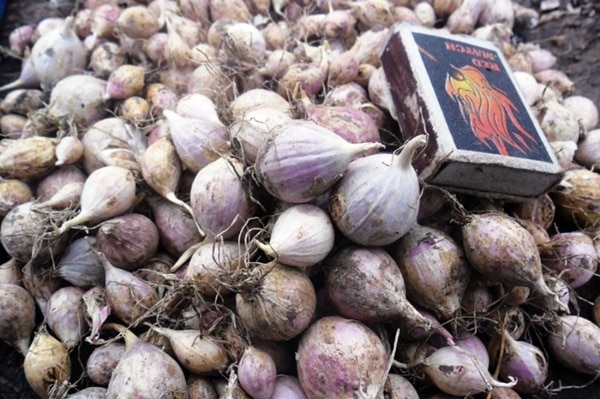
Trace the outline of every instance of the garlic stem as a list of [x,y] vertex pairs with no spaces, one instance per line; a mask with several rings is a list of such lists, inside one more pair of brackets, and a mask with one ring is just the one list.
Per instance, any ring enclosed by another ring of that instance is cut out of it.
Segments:
[[413,156],[417,149],[421,147],[427,143],[427,137],[425,134],[421,134],[412,138],[408,140],[402,148],[398,156],[394,157],[393,165],[401,168],[406,169],[410,168],[412,165]]

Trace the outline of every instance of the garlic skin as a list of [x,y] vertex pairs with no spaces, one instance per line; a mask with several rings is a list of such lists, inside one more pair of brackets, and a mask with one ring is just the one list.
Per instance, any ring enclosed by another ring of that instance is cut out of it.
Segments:
[[57,139],[53,138],[38,136],[18,139],[7,139],[0,141],[0,176],[4,178],[25,179],[31,179],[40,178],[48,174],[54,169],[56,160],[55,154],[55,150],[57,143]]
[[588,168],[592,168],[597,167],[600,163],[600,129],[595,129],[587,132],[579,143],[574,156],[576,162]]
[[514,71],[513,75],[521,92],[524,96],[527,102],[530,106],[534,105],[541,97],[541,93],[538,89],[538,84],[536,78],[531,74],[527,72],[523,71]]
[[323,260],[333,248],[335,236],[333,225],[327,213],[317,206],[309,204],[299,204],[286,209],[275,221],[269,242],[265,244],[257,242],[258,246],[268,255],[275,258],[280,262],[284,264],[303,268],[312,266]]
[[420,2],[415,5],[414,10],[416,14],[418,19],[423,26],[433,27],[436,21],[436,16],[435,11],[432,5],[426,2]]
[[513,6],[513,1],[509,0],[495,0],[484,2],[485,4],[478,19],[478,25],[483,25],[502,24],[511,29],[513,28],[515,20],[515,14]]
[[78,162],[82,157],[84,152],[84,148],[82,143],[77,136],[68,136],[61,139],[58,143],[55,149],[55,155],[57,160],[55,165],[58,166],[65,164],[72,164]]
[[44,329],[37,333],[30,346],[23,363],[23,367],[26,380],[34,392],[38,394],[40,398],[49,399],[51,389],[57,387],[66,382],[68,382],[71,376],[71,363],[69,355],[65,346]]
[[575,153],[578,147],[577,142],[569,140],[563,141],[552,141],[549,143],[553,150],[556,157],[558,161],[561,165],[569,165],[573,161]]
[[436,387],[445,393],[461,397],[475,394],[483,392],[493,387],[514,387],[516,382],[503,383],[495,380],[482,363],[471,353],[463,349],[456,346],[446,346],[438,349],[426,358],[423,363],[425,367],[424,371]]
[[557,359],[559,363],[568,368],[579,373],[593,376],[598,374],[600,366],[600,328],[590,320],[576,315],[565,315],[560,317],[559,323],[555,328],[555,332],[548,335],[546,342],[551,354]]
[[572,92],[574,88],[574,82],[563,72],[559,70],[553,69],[546,69],[541,71],[535,72],[534,75],[538,82],[545,87],[549,87],[555,90],[562,95],[567,94]]
[[41,87],[45,90],[49,90],[58,82],[65,77],[84,71],[87,58],[86,51],[83,44],[79,39],[73,29],[74,20],[73,17],[68,17],[60,28],[52,30],[44,34],[36,41],[31,50],[31,60],[35,74],[40,81]]
[[462,0],[433,0],[433,7],[436,15],[440,18],[446,18],[460,6]]
[[528,58],[531,62],[533,72],[535,73],[552,68],[556,63],[557,59],[550,51],[542,48],[536,45],[530,45],[526,52]]
[[[500,369],[499,377],[504,380],[512,378],[516,379],[517,383],[513,389],[520,394],[530,394],[540,391],[543,387],[548,374],[548,362],[544,353],[537,347],[528,342],[514,339],[508,332],[504,331],[504,342],[505,346]],[[493,338],[490,344],[490,352],[492,356],[493,363],[497,363],[500,356],[499,352],[501,336]]]
[[577,142],[580,135],[580,126],[574,114],[567,108],[556,101],[547,101],[541,106],[542,114],[540,124],[542,131],[550,142],[557,141],[570,141]]
[[577,95],[574,95],[563,99],[563,105],[574,114],[577,120],[581,121],[581,123],[586,130],[592,130],[598,125],[599,119],[599,113],[598,108],[592,100],[586,97]]
[[352,162],[339,182],[334,186],[329,202],[330,216],[342,234],[357,244],[368,246],[388,245],[404,236],[416,223],[418,214],[420,191],[418,176],[411,163],[416,150],[426,144],[426,135],[418,135],[407,141],[400,154],[396,155],[381,153],[359,158]]
[[399,240],[394,248],[393,255],[405,279],[407,296],[415,305],[432,312],[441,320],[449,320],[461,306],[461,298],[470,280],[471,270],[466,261],[461,246],[450,237],[440,230],[418,224],[410,229],[408,233]]
[[471,34],[475,28],[485,8],[489,7],[490,0],[464,0],[449,16],[445,26],[451,33],[464,34]]

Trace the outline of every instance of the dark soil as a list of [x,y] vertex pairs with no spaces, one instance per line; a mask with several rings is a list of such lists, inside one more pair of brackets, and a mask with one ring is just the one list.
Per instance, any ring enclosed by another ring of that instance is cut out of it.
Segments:
[[[589,97],[600,105],[600,23],[600,3],[596,0],[561,0],[560,7],[540,13],[540,23],[532,29],[515,27],[516,38],[528,42],[534,42],[551,51],[557,58],[556,68],[566,73],[575,83],[575,94]],[[38,397],[30,389],[24,377],[22,366],[23,357],[9,346],[0,340],[0,399],[34,399]],[[24,23],[35,23],[46,17],[64,15],[61,11],[52,7],[46,2],[32,0],[8,1],[6,14],[0,34],[0,44],[6,46],[8,34],[14,28]],[[552,362],[549,381],[554,381],[553,387],[563,386],[565,389],[553,397],[562,398],[600,398],[600,380],[583,389],[566,388],[572,386],[582,386],[590,381],[591,377],[572,373]],[[18,78],[20,61],[0,55],[0,85]],[[521,0],[520,3],[537,10],[546,8],[549,1],[531,0]],[[597,295],[599,291],[598,283],[594,285],[590,297]]]
[[[565,73],[574,82],[575,94],[585,96],[600,104],[600,74],[598,70],[600,62],[600,3],[596,0],[574,0],[569,4],[563,0],[564,7],[541,13],[539,25],[532,29],[515,29],[515,33],[523,38],[525,42],[539,43],[541,47],[549,50],[558,58],[555,68]],[[517,2],[535,9],[551,1],[523,0]]]

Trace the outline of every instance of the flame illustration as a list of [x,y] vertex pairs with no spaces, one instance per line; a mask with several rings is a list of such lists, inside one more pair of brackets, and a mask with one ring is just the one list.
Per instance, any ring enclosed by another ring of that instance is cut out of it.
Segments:
[[[458,104],[463,118],[470,126],[476,137],[490,149],[494,146],[501,155],[509,155],[507,147],[511,147],[525,155],[530,148],[527,140],[535,143],[536,139],[523,128],[515,115],[517,108],[504,92],[490,84],[482,73],[476,68],[472,66],[466,66],[459,68],[452,66],[454,70],[452,74],[448,74],[446,80],[446,91]],[[513,128],[509,128],[509,120]]]

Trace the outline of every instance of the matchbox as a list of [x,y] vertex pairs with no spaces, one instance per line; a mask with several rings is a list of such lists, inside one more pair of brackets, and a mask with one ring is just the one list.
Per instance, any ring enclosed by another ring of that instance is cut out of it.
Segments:
[[540,127],[517,86],[503,54],[492,43],[403,23],[395,27],[381,56],[381,62],[388,81],[396,108],[401,135],[404,140],[422,133],[428,134],[428,145],[415,157],[414,165],[423,181],[451,190],[492,197],[531,198],[545,193],[561,179],[562,171]]

